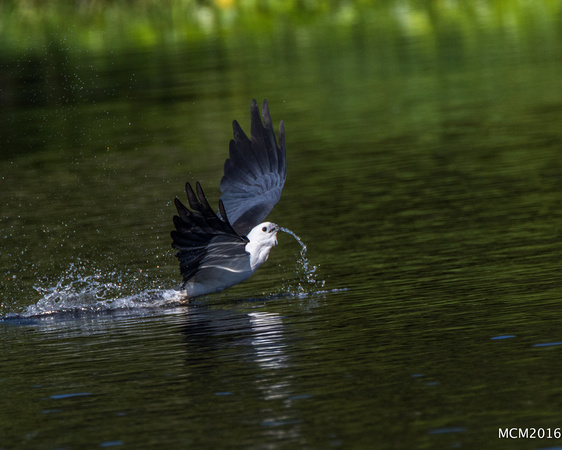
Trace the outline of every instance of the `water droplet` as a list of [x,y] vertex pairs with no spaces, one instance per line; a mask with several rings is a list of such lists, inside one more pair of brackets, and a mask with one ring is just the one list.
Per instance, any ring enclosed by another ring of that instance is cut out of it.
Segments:
[[[298,262],[305,280],[301,279],[301,281],[305,281],[309,285],[316,287],[323,287],[325,284],[325,280],[318,280],[316,272],[318,266],[312,265],[307,257],[306,258],[307,247],[300,237],[296,235],[293,231],[283,227],[279,227],[280,230],[293,236],[301,246],[300,259],[299,257]],[[298,288],[300,293],[305,292],[305,288],[303,286],[300,282]]]

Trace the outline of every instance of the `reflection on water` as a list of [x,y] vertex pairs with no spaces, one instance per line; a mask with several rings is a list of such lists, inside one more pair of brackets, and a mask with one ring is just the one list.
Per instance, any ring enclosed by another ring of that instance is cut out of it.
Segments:
[[[300,432],[294,425],[302,421],[299,412],[291,408],[291,402],[295,397],[295,388],[292,384],[292,373],[294,369],[287,352],[288,346],[285,336],[285,329],[281,315],[264,311],[243,313],[237,310],[214,310],[200,305],[194,309],[190,309],[183,331],[187,348],[187,366],[191,369],[193,378],[203,377],[196,384],[204,383],[199,389],[220,389],[212,391],[215,396],[235,398],[239,401],[241,396],[255,404],[260,423],[267,429],[263,433],[278,440],[289,439],[298,439]],[[204,368],[204,374],[198,372],[199,367]],[[222,417],[228,421],[232,418]]]
[[[259,312],[241,313],[235,310],[227,310],[223,309],[215,310],[200,305],[189,310],[183,330],[188,348],[188,355],[196,355],[212,362],[213,355],[208,355],[213,352],[220,352],[231,347],[236,349],[236,359],[244,354],[243,361],[256,364],[258,370],[255,375],[255,385],[259,390],[265,400],[281,398],[287,398],[292,390],[287,375],[290,371],[290,365],[289,358],[285,351],[287,344],[284,338],[284,325],[281,317],[278,313]],[[232,389],[225,392],[215,392],[215,394],[233,394]],[[289,369],[281,373],[275,375],[278,369]],[[193,365],[195,360],[190,357],[188,364]],[[216,363],[225,363],[219,358]],[[217,367],[217,371],[222,372],[221,367]]]
[[279,369],[287,366],[287,357],[284,351],[285,344],[283,342],[283,325],[280,315],[273,313],[258,312],[248,314],[254,336],[252,343],[256,351],[256,357],[255,361],[264,369]]

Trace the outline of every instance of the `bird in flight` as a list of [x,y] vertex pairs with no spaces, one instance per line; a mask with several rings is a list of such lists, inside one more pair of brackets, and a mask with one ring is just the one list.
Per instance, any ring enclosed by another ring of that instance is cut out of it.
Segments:
[[249,139],[235,119],[233,123],[234,139],[230,141],[229,158],[225,161],[223,178],[220,183],[221,196],[217,215],[208,203],[201,185],[197,182],[194,190],[190,183],[185,183],[189,209],[176,197],[175,202],[178,214],[173,219],[175,230],[171,232],[172,247],[178,250],[176,256],[179,260],[183,282],[180,288],[191,298],[223,290],[248,279],[267,259],[271,250],[277,243],[277,233],[281,228],[276,224],[264,221],[280,198],[286,177],[286,152],[284,122],[280,121],[278,134],[279,140],[277,144],[267,101],[263,102],[262,108],[263,124],[261,119],[257,102],[253,99],[251,107],[251,128]]

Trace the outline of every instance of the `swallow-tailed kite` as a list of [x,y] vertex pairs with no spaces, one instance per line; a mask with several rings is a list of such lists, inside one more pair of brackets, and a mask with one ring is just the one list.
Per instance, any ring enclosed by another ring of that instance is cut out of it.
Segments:
[[286,154],[284,122],[279,122],[279,146],[276,141],[267,101],[265,99],[262,107],[263,125],[257,103],[254,99],[251,106],[251,131],[249,139],[235,119],[233,123],[234,139],[230,141],[230,154],[224,165],[224,175],[220,183],[221,196],[218,216],[211,208],[198,182],[194,191],[190,183],[185,183],[189,209],[176,197],[175,202],[178,213],[173,219],[176,230],[171,231],[172,247],[178,250],[176,255],[180,262],[180,271],[183,277],[182,288],[190,298],[220,291],[246,280],[266,261],[272,248],[277,244],[278,225],[264,221],[280,198],[286,177]]

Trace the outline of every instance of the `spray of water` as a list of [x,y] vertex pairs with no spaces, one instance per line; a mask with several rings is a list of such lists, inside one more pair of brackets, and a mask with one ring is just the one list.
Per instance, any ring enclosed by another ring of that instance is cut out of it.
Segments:
[[[73,311],[88,311],[92,312],[128,308],[149,308],[182,304],[187,300],[183,292],[175,289],[167,289],[157,280],[152,280],[140,271],[122,270],[106,271],[81,262],[70,264],[53,286],[53,280],[44,279],[34,287],[41,298],[37,303],[29,306],[21,313],[7,315],[22,317],[42,316]],[[298,295],[308,295],[312,291],[318,293],[325,284],[325,280],[318,280],[317,266],[311,264],[306,255],[307,247],[300,237],[287,228],[280,227],[280,230],[294,237],[301,246],[300,256],[297,261],[299,278]]]
[[[126,271],[120,272],[114,271],[108,272],[78,264],[71,264],[67,270],[63,273],[54,286],[34,286],[35,290],[43,297],[35,304],[31,305],[24,310],[20,316],[27,317],[53,314],[62,312],[77,311],[101,311],[125,308],[132,308],[155,307],[180,303],[184,300],[182,292],[172,289],[164,289],[156,287],[147,288],[145,280],[138,276]],[[50,283],[46,279],[45,284]]]
[[324,287],[326,281],[317,279],[317,266],[311,264],[306,255],[307,247],[300,237],[296,235],[293,231],[283,227],[279,227],[280,230],[294,237],[301,246],[300,256],[298,260],[299,270],[301,274],[301,281],[298,288],[300,293],[306,292],[305,285],[315,288],[319,288]]

